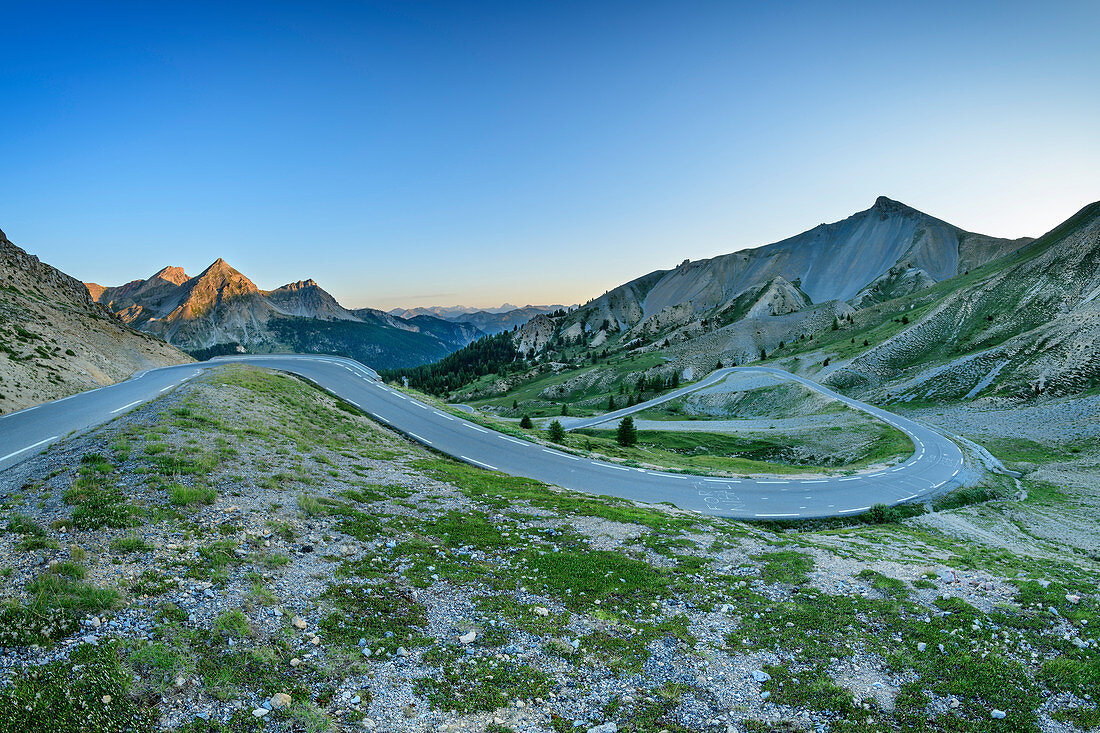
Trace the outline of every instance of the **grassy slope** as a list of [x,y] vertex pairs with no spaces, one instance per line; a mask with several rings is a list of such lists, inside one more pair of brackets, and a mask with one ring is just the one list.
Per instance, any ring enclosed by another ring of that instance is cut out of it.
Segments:
[[[1038,731],[1041,714],[1095,724],[1100,662],[1095,648],[1077,649],[1063,635],[1092,634],[1100,615],[1094,595],[1072,604],[1065,595],[1096,586],[1097,560],[1074,555],[1044,559],[953,538],[918,522],[804,528],[794,533],[553,490],[537,482],[486,472],[428,454],[374,427],[349,407],[292,378],[228,366],[208,380],[121,423],[104,426],[87,442],[51,448],[53,459],[3,500],[8,518],[5,643],[44,642],[78,633],[68,622],[117,606],[152,623],[154,637],[80,646],[70,659],[22,676],[0,692],[0,731],[33,729],[49,721],[52,730],[149,730],[155,719],[177,726],[176,700],[214,702],[215,723],[191,726],[190,731],[252,730],[249,709],[277,690],[291,693],[292,706],[266,716],[264,730],[334,730],[337,722],[384,716],[395,679],[382,674],[399,645],[418,659],[410,686],[418,710],[450,717],[481,711],[536,730],[569,730],[575,709],[633,732],[685,731],[683,700],[711,701],[732,686],[745,687],[747,706],[731,712],[755,731],[810,710],[835,730]],[[177,584],[208,581],[229,607],[190,618],[175,603]],[[901,681],[890,708],[881,707],[850,674],[849,659]],[[736,659],[768,653],[764,688],[781,707],[760,704],[756,683],[720,672]],[[418,587],[469,604],[466,621],[428,621],[434,609],[413,594]],[[634,676],[656,654],[676,668],[719,671],[672,684]],[[995,592],[947,583],[924,572],[943,565],[993,583]],[[307,556],[294,551],[310,534],[331,540]],[[384,729],[416,724],[393,708]],[[337,692],[352,689],[363,697],[364,705],[348,707]],[[454,637],[477,628],[478,640],[466,649]],[[37,588],[33,615],[17,590]],[[584,708],[592,700],[610,690],[615,704]],[[218,700],[245,702],[228,728],[229,708]],[[301,609],[307,631],[291,626],[292,609]],[[41,629],[41,613],[55,613],[59,623]],[[377,651],[370,659],[359,653],[358,638]],[[1007,712],[1000,722],[988,717],[994,706]],[[176,689],[175,676],[198,680]],[[271,606],[288,611],[272,622]],[[62,560],[50,571],[43,558]]]

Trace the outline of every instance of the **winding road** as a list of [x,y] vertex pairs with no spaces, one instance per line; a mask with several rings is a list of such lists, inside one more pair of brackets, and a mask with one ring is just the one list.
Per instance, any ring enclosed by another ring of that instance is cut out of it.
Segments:
[[376,420],[425,445],[473,465],[592,494],[610,495],[648,503],[666,502],[686,510],[741,519],[798,519],[856,515],[876,504],[894,505],[919,500],[959,483],[964,458],[957,444],[931,428],[844,396],[807,379],[768,367],[738,367],[719,370],[698,382],[642,404],[602,416],[570,421],[571,430],[607,422],[720,381],[734,371],[762,371],[795,381],[893,425],[912,439],[916,452],[905,462],[878,472],[829,477],[769,477],[717,478],[636,468],[582,458],[494,431],[427,405],[382,383],[372,369],[348,358],[300,355],[222,357],[213,361],[147,370],[124,382],[78,394],[0,417],[0,486],[4,486],[6,469],[37,454],[53,443],[106,422],[199,376],[204,370],[231,362],[244,362],[303,376],[363,410]]

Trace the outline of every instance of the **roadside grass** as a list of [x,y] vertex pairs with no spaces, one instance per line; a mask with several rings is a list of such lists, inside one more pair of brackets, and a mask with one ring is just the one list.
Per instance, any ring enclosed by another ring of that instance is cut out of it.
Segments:
[[704,528],[708,522],[684,513],[669,512],[636,505],[628,500],[556,489],[535,480],[482,470],[444,457],[412,460],[409,465],[427,476],[454,485],[467,497],[494,509],[506,509],[518,501],[565,516],[571,515],[599,517],[610,521],[638,524],[655,531],[677,532],[694,528]]
[[[805,473],[815,471],[850,471],[912,455],[913,445],[904,434],[888,426],[877,424],[847,431],[846,436],[860,452],[856,460],[846,460],[837,455],[834,447],[813,438],[814,431],[779,436],[771,434],[740,435],[691,431],[638,430],[638,446],[627,448],[618,445],[613,430],[586,429],[577,431],[566,439],[566,446],[622,460],[680,470],[714,472],[740,475]],[[804,459],[798,448],[809,451],[815,458]]]

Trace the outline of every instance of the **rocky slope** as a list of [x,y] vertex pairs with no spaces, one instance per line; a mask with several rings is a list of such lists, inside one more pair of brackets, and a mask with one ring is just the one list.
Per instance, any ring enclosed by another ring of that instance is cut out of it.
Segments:
[[335,352],[363,358],[378,368],[419,364],[437,359],[482,335],[475,328],[427,316],[406,320],[373,309],[347,310],[313,280],[297,281],[266,292],[220,258],[198,276],[189,278],[180,268],[166,268],[145,281],[135,281],[119,287],[86,286],[91,296],[132,326],[194,353],[209,354],[237,347],[258,352],[293,350],[312,352]]
[[190,361],[189,357],[170,345],[125,326],[94,302],[82,283],[39,260],[13,244],[0,231],[0,414],[126,379],[138,370]]
[[886,197],[879,197],[873,206],[842,221],[819,226],[778,243],[695,262],[685,261],[670,271],[656,271],[617,288],[577,309],[587,331],[597,331],[606,319],[622,331],[663,310],[687,303],[700,315],[720,309],[744,293],[779,278],[797,285],[811,303],[852,300],[857,305],[888,289],[890,298],[933,284],[1007,254],[1032,241],[1026,238],[1007,240],[970,233]]
[[1063,224],[1018,252],[977,272],[933,304],[928,316],[852,361],[850,365],[830,376],[832,383],[888,389],[905,400],[917,399],[972,398],[982,394],[1015,397],[1079,394],[1100,385],[1100,354],[1096,348],[1100,334],[1100,202],[1087,206]]

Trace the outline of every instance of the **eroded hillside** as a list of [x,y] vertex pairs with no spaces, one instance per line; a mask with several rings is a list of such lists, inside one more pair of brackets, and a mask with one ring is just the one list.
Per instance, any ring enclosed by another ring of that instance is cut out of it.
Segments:
[[160,340],[128,328],[94,303],[82,283],[39,260],[13,244],[0,231],[0,414],[126,379],[139,370],[190,361],[190,357]]

